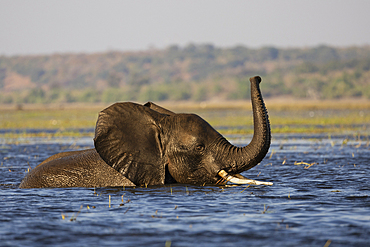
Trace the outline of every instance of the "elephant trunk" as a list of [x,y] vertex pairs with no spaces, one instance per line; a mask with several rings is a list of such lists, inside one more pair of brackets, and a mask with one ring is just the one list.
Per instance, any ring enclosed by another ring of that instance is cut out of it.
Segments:
[[251,86],[251,98],[253,111],[254,129],[254,133],[252,141],[246,146],[241,148],[228,144],[230,145],[226,152],[229,153],[226,155],[228,162],[228,166],[224,168],[228,173],[233,174],[237,174],[249,169],[259,164],[266,155],[269,149],[271,141],[271,136],[270,125],[267,111],[259,86],[261,79],[258,75],[257,77],[250,78]]

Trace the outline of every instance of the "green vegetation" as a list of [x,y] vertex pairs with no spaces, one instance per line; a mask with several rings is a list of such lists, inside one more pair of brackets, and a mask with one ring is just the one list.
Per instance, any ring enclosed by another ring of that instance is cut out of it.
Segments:
[[257,74],[263,76],[262,89],[265,97],[291,96],[301,99],[335,99],[353,97],[370,98],[370,46],[339,48],[325,46],[297,49],[279,49],[272,47],[266,47],[259,49],[251,49],[241,46],[229,48],[218,48],[211,45],[190,45],[184,47],[172,46],[162,50],[153,50],[138,52],[111,52],[96,54],[57,54],[45,56],[16,56],[12,57],[0,56],[0,104],[43,103],[41,104],[85,102],[94,103],[100,102],[107,103],[130,100],[139,101],[178,101],[241,100],[249,98],[249,87],[248,78]]
[[[257,74],[263,76],[262,90],[269,110],[273,133],[290,133],[294,132],[325,133],[349,131],[365,132],[370,119],[370,46],[339,48],[324,46],[301,49],[279,49],[272,47],[253,49],[241,46],[229,48],[218,48],[211,45],[190,45],[184,47],[172,46],[162,50],[153,50],[138,52],[111,52],[96,54],[57,54],[45,56],[16,56],[12,57],[0,56],[0,120],[0,129],[58,129],[57,135],[81,135],[76,130],[80,128],[93,128],[99,111],[112,102],[123,101],[162,101],[165,107],[176,112],[196,112],[223,134],[244,133],[251,134],[253,130],[249,98],[249,77]],[[269,98],[281,98],[281,102],[269,102]],[[84,103],[84,107],[70,108],[72,104],[77,105]],[[28,105],[38,105],[37,109],[28,109]],[[350,98],[363,99],[354,101],[344,100]],[[8,132],[7,136],[16,135]],[[94,133],[84,133],[92,136]]]
[[70,109],[66,110],[56,109],[50,110],[40,109],[38,110],[30,110],[18,111],[6,110],[0,111],[0,129],[61,129],[94,128],[98,113],[95,109]]
[[[282,133],[345,133],[364,134],[369,133],[370,113],[370,104],[365,104],[361,101],[339,103],[334,101],[322,102],[301,102],[297,101],[289,104],[268,101],[267,106],[269,110],[270,121],[273,134]],[[66,136],[77,137],[85,135],[93,137],[93,131],[80,133],[79,128],[94,128],[99,111],[105,106],[86,106],[75,108],[60,108],[13,110],[0,110],[0,129],[57,129],[57,133],[43,133],[31,134],[26,132],[22,133],[12,133],[11,131],[0,135],[0,138],[32,137],[36,136],[53,138],[54,137]],[[163,106],[176,112],[192,112],[198,114],[212,125],[222,134],[253,134],[253,128],[252,113],[250,109],[250,103],[243,102],[243,108],[239,104],[209,105],[205,108],[203,104],[195,104],[181,105],[174,107],[165,104]]]

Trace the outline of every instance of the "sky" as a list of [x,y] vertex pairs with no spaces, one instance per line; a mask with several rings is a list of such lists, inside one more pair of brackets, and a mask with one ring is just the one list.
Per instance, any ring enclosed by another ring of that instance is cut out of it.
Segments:
[[62,53],[88,53],[112,51],[136,51],[156,48],[160,49],[173,45],[185,46],[191,43],[198,44],[212,44],[218,47],[232,47],[238,45],[254,48],[273,46],[278,48],[309,47],[320,45],[329,45],[338,47],[370,45],[370,0],[364,0],[246,0],[106,0],[0,0],[0,55],[32,55]]

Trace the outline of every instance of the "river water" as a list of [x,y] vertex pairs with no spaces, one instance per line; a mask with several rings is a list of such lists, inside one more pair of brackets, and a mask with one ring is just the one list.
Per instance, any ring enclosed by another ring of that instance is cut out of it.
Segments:
[[[17,189],[28,168],[32,168],[51,155],[63,151],[91,148],[93,143],[90,137],[72,138],[29,138],[12,140],[0,139],[0,246],[247,246],[370,246],[370,149],[368,136],[349,135],[300,135],[273,135],[272,145],[266,158],[256,167],[242,174],[248,178],[273,182],[274,186],[203,186],[177,185],[142,188],[117,188]],[[251,136],[243,135],[227,136],[235,145],[244,145],[250,142]]]

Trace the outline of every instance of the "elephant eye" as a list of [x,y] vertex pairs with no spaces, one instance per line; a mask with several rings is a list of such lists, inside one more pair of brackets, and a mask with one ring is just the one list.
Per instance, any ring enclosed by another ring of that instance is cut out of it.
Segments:
[[202,144],[196,146],[197,151],[203,151],[205,148],[206,147]]

